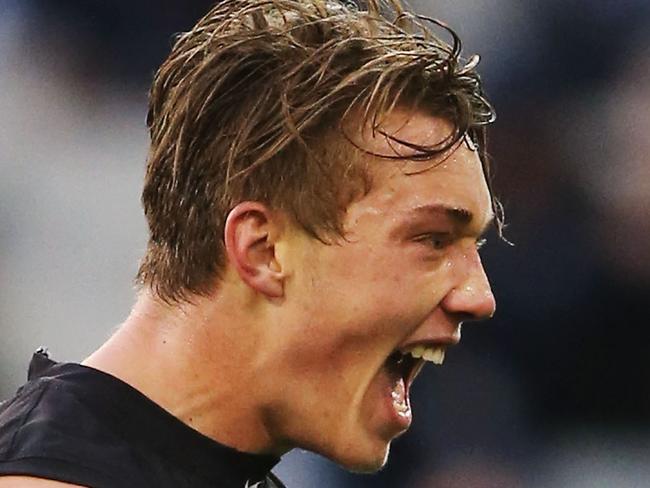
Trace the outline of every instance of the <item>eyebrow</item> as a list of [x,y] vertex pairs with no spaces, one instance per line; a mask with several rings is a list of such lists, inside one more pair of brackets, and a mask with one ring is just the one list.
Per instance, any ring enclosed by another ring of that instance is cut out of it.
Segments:
[[[417,214],[433,214],[437,215],[444,214],[455,223],[462,226],[468,226],[474,219],[474,214],[468,209],[461,207],[449,206],[442,204],[427,204],[413,208],[412,211]],[[485,234],[491,225],[494,219],[494,215],[491,211],[489,218],[480,230],[479,236]]]

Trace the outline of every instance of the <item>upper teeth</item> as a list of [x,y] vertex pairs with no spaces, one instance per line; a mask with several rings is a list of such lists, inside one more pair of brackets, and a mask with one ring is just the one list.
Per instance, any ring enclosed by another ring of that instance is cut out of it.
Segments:
[[439,365],[443,364],[445,356],[445,347],[443,346],[428,347],[426,346],[418,345],[406,351],[407,354],[411,354],[414,358],[421,358],[425,360],[433,363]]

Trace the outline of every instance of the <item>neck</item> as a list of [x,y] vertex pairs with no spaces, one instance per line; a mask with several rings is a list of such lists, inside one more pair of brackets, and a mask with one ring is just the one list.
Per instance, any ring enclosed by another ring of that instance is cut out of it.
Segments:
[[[256,334],[254,326],[238,320],[242,304],[228,304],[223,300],[198,299],[191,305],[169,306],[158,301],[149,293],[144,292],[139,298],[130,316],[107,342],[82,363],[108,373],[131,385],[192,428],[220,443],[245,452],[282,455],[287,449],[273,440],[270,427],[265,419],[264,399],[258,395],[260,379],[267,377],[263,358],[256,353],[263,338]],[[227,313],[231,307],[234,313]]]

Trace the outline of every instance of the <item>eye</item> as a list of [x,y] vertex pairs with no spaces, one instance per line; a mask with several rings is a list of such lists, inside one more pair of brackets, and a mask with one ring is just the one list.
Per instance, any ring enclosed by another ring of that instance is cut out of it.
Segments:
[[441,250],[448,246],[453,240],[453,235],[449,233],[439,232],[433,232],[435,233],[430,233],[420,236],[415,240],[429,246],[436,250]]

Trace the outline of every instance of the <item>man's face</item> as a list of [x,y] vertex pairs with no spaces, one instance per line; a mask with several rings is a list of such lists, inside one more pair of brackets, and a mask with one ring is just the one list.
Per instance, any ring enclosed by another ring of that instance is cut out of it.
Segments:
[[[413,377],[422,363],[404,352],[421,345],[436,351],[430,359],[440,360],[440,351],[460,340],[460,321],[490,317],[496,304],[477,251],[477,242],[492,218],[490,197],[478,155],[461,143],[439,164],[371,158],[372,191],[349,206],[344,219],[345,239],[330,246],[305,237],[289,251],[293,271],[286,283],[285,304],[288,320],[282,326],[282,383],[277,411],[283,412],[277,427],[291,444],[315,451],[352,470],[373,471],[385,464],[391,440],[406,430],[412,420],[408,392]],[[396,114],[389,118],[382,128],[400,139],[422,144],[433,144],[443,139],[451,129],[448,123],[429,116]],[[395,146],[378,133],[361,135],[364,148],[377,154],[393,155]],[[403,155],[408,149],[397,148]]]

